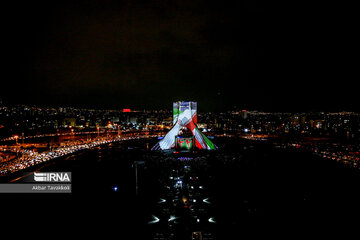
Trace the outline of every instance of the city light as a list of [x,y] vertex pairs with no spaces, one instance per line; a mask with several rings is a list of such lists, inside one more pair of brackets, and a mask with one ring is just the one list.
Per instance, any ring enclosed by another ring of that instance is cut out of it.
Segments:
[[203,202],[208,204],[212,204],[210,203],[208,198],[206,198],[202,200],[204,201]]
[[213,217],[212,217],[208,219],[208,222],[212,223],[216,223],[216,222]]
[[62,146],[52,150],[40,153],[30,151],[22,149],[20,150],[16,149],[17,154],[19,151],[22,155],[21,157],[4,163],[0,166],[0,175],[5,175],[16,171],[25,169],[38,164],[44,162],[60,157],[74,153],[80,151],[111,143],[122,141],[144,138],[149,138],[149,135],[142,135],[138,136],[122,137],[117,136],[117,137],[105,136],[101,138],[96,138],[90,141],[85,143],[81,141],[75,141],[67,146]]
[[161,220],[159,218],[153,215],[152,218],[153,220],[148,223],[151,224],[157,223]]
[[162,198],[159,199],[161,200],[157,203],[162,203],[166,202],[166,200]]

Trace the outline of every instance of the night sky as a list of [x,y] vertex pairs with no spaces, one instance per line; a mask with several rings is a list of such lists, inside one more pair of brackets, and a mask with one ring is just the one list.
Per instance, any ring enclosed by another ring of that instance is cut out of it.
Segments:
[[360,111],[356,82],[359,78],[356,68],[358,55],[357,27],[355,23],[355,14],[348,11],[351,6],[282,1],[274,5],[258,1],[160,1],[91,1],[20,1],[3,4],[1,17],[2,33],[2,73],[0,95],[4,102],[10,104],[33,104],[47,106],[70,106],[96,108],[171,109],[173,100],[189,100],[198,101],[199,111],[217,111],[223,109],[242,109],[272,111],[332,111],[347,110]]

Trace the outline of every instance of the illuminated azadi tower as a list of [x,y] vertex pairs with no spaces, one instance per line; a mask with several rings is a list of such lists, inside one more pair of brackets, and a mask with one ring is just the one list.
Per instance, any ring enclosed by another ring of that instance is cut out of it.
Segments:
[[[203,149],[212,150],[217,148],[197,127],[197,102],[180,101],[173,103],[173,126],[171,130],[166,134],[164,138],[157,143],[151,150],[164,150],[173,148],[177,147],[183,148],[190,149],[195,147],[199,149]],[[191,137],[183,137],[178,135],[184,127],[190,130],[192,135]]]

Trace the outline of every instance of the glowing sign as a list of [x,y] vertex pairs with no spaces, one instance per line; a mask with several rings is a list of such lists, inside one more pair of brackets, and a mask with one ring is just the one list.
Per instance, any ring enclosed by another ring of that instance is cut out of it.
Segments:
[[123,109],[123,112],[131,112],[131,109]]
[[193,148],[194,144],[194,138],[190,137],[192,138],[176,138],[176,148],[185,149],[189,150]]

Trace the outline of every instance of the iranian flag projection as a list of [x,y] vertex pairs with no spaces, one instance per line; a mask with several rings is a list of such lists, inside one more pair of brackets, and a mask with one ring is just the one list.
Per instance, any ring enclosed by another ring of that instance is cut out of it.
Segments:
[[180,129],[184,127],[188,128],[191,132],[193,136],[194,141],[193,142],[196,148],[201,149],[213,150],[218,148],[197,128],[197,102],[179,101],[173,103],[173,126],[171,130],[166,134],[164,138],[155,145],[151,150],[164,150],[174,148],[176,147],[176,138],[179,134]]

